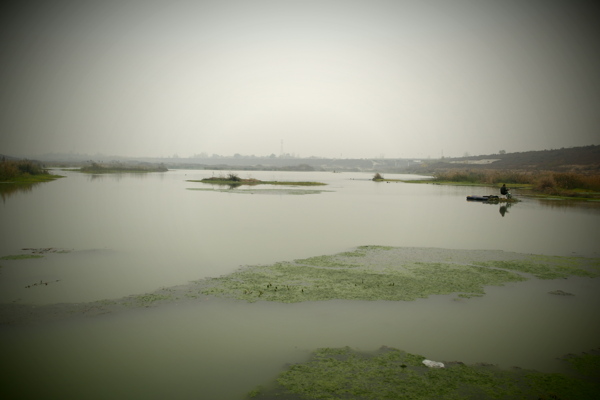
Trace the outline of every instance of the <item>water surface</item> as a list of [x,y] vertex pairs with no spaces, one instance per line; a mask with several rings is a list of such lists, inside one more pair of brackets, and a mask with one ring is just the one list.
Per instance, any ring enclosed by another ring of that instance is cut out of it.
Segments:
[[[505,210],[496,205],[466,202],[469,194],[495,194],[493,189],[398,183],[372,183],[372,174],[358,173],[239,172],[239,176],[264,180],[317,181],[327,183],[320,194],[293,195],[239,194],[243,187],[227,192],[187,190],[207,185],[189,182],[221,172],[178,170],[164,173],[93,176],[66,171],[65,178],[6,196],[0,208],[0,256],[23,253],[22,248],[52,248],[70,250],[66,253],[50,253],[39,259],[0,261],[0,303],[29,304],[77,303],[117,298],[232,272],[241,266],[270,263],[344,251],[366,244],[457,249],[483,249],[566,256],[597,256],[597,239],[600,235],[600,213],[597,207],[558,207],[527,198]],[[3,326],[0,333],[8,349],[5,391],[19,389],[32,396],[59,395],[64,398],[205,398],[242,399],[245,392],[273,377],[287,363],[305,360],[313,348],[347,346],[371,351],[384,344],[439,360],[479,361],[550,371],[558,369],[554,359],[564,353],[584,351],[599,346],[600,328],[595,316],[600,292],[597,279],[572,278],[558,281],[528,281],[486,289],[486,297],[455,301],[453,296],[437,296],[413,302],[312,302],[299,304],[247,303],[205,297],[154,308],[133,309],[122,313],[30,326]],[[546,292],[559,289],[577,294],[573,296],[552,296]],[[39,280],[51,284],[25,288]],[[25,385],[33,379],[41,385]],[[388,173],[385,178],[401,178]]]

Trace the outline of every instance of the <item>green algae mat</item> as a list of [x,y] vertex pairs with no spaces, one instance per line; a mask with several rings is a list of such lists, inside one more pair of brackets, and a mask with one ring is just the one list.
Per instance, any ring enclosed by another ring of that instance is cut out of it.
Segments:
[[196,191],[217,192],[225,193],[242,194],[252,194],[275,195],[297,195],[318,194],[331,191],[323,190],[293,189],[242,189],[242,190],[227,188],[229,189],[199,188],[188,188],[188,190]]
[[423,363],[425,357],[385,346],[375,353],[362,353],[346,347],[317,349],[307,362],[291,365],[277,377],[275,381],[252,390],[246,397],[262,400],[273,399],[315,399],[322,400],[345,399],[367,400],[394,399],[431,400],[438,399],[597,399],[600,392],[600,351],[595,351],[581,355],[570,355],[562,359],[569,371],[564,374],[540,372],[515,368],[506,371],[489,364],[469,365],[459,362],[446,362],[443,368],[430,368]]
[[352,251],[331,255],[319,256],[274,264],[245,267],[229,275],[209,279],[203,293],[230,297],[251,302],[260,301],[271,301],[289,303],[335,299],[409,301],[434,295],[456,294],[460,299],[485,295],[484,287],[535,278],[540,279],[557,279],[572,276],[595,277],[600,276],[600,258],[546,256],[483,250],[455,250],[432,248],[415,248],[372,246],[361,246]]
[[[247,266],[225,276],[204,279],[168,288],[160,288],[153,292],[133,295],[118,299],[63,305],[29,306],[25,304],[0,304],[0,323],[24,323],[28,321],[65,318],[75,315],[98,315],[129,308],[154,306],[175,301],[199,299],[203,295],[230,298],[249,302],[266,301],[290,303],[339,299],[360,300],[410,301],[435,295],[454,295],[457,300],[485,295],[484,287],[533,279],[556,279],[576,276],[593,278],[600,276],[600,258],[546,256],[486,250],[453,250],[449,249],[373,246],[361,246],[350,251],[332,255],[325,255],[265,265]],[[37,258],[51,252],[63,253],[71,250],[51,249],[22,249],[31,253],[2,256],[1,263],[17,263],[26,258]],[[567,296],[573,294],[556,290],[550,294]],[[30,286],[52,283],[41,281]]]

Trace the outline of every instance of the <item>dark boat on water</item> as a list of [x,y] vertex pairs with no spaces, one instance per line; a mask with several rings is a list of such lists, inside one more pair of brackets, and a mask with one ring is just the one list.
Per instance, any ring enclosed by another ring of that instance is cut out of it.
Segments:
[[467,201],[481,201],[486,202],[499,201],[500,199],[498,196],[494,195],[485,195],[483,196],[471,195],[466,197]]

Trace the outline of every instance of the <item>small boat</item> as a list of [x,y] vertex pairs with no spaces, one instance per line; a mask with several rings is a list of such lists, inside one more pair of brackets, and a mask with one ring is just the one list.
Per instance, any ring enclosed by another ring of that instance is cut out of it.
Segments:
[[471,195],[466,197],[467,201],[499,201],[499,197],[495,195],[485,195],[483,196]]

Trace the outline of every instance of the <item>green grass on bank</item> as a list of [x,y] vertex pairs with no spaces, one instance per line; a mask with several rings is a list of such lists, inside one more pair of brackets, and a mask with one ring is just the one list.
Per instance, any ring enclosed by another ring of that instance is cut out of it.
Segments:
[[0,163],[0,182],[4,183],[21,184],[28,184],[51,181],[62,177],[63,176],[50,174],[40,163],[28,160],[8,160],[2,160]]
[[511,189],[529,190],[533,196],[590,199],[600,199],[600,176],[572,172],[566,173],[544,172],[525,172],[486,170],[446,170],[435,172],[433,178],[420,180],[396,180],[386,179],[378,173],[374,176],[373,181],[400,181],[410,183],[422,183],[465,186],[474,186],[499,187],[505,184]]

